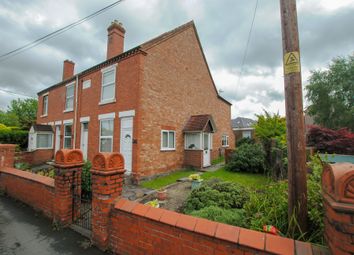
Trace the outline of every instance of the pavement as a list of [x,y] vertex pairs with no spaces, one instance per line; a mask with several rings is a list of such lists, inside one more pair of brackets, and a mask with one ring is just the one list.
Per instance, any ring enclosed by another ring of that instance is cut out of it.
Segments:
[[52,221],[46,218],[41,214],[20,202],[16,201],[11,198],[1,195],[0,196],[0,254],[3,255],[72,255],[80,254],[91,255],[100,255],[107,254],[90,245],[90,241],[72,230],[68,229],[55,230],[52,225]]

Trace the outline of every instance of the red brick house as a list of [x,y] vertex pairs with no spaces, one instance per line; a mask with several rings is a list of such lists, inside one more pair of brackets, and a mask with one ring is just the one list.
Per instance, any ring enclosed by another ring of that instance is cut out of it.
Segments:
[[[118,151],[123,154],[128,175],[132,173],[135,179],[162,173],[190,165],[197,167],[205,167],[223,152],[223,147],[234,146],[231,124],[231,104],[219,95],[214,83],[199,40],[194,22],[189,22],[127,51],[123,51],[125,31],[121,24],[115,21],[108,27],[107,60],[79,73],[74,74],[74,62],[64,60],[63,77],[62,81],[38,93],[39,104],[36,124],[44,124],[52,126],[53,134],[35,140],[42,145],[48,143],[48,149],[56,151],[61,148],[80,148],[86,158],[90,160],[98,152]],[[35,146],[30,150],[37,150]]]

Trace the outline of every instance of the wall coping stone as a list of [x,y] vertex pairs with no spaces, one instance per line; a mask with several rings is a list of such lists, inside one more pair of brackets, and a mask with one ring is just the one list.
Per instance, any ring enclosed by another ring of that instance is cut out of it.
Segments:
[[49,177],[43,176],[33,173],[21,170],[20,170],[13,168],[5,167],[1,169],[0,168],[0,173],[10,174],[11,175],[21,178],[29,180],[35,182],[43,184],[49,187],[54,188],[54,179]]

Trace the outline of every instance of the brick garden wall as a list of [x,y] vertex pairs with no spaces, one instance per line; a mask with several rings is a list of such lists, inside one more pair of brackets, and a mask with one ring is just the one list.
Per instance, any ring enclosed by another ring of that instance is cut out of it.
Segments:
[[111,214],[110,249],[118,254],[140,254],[199,255],[246,254],[312,254],[312,249],[310,244],[246,229],[214,222],[162,209],[154,208],[129,201],[121,198],[115,205]]
[[8,195],[25,203],[36,209],[41,211],[48,217],[53,218],[54,188],[54,179],[23,171],[12,168],[7,167],[0,169],[0,190],[5,191]]
[[51,149],[38,149],[34,151],[26,151],[16,152],[15,155],[15,163],[25,162],[31,165],[40,165],[52,160],[54,155],[54,151]]

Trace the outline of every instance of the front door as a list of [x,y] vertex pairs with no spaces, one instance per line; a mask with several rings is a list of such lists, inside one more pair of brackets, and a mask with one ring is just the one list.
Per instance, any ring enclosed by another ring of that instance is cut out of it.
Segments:
[[55,139],[55,154],[60,148],[60,132],[61,126],[59,125],[56,126]]
[[121,122],[120,143],[120,153],[123,155],[125,164],[126,174],[131,174],[132,168],[132,151],[133,131],[133,117],[124,117],[122,119],[121,117]]
[[86,122],[84,123],[82,123],[81,134],[81,145],[80,147],[82,151],[84,160],[87,160],[88,144],[88,123]]
[[210,133],[203,133],[203,167],[207,167],[211,165],[210,162],[211,162],[210,158],[211,154],[210,151]]

